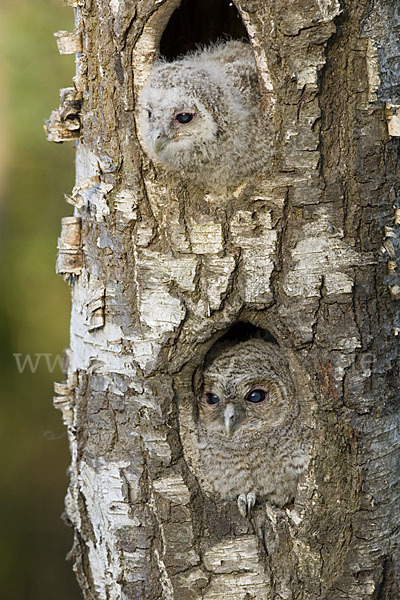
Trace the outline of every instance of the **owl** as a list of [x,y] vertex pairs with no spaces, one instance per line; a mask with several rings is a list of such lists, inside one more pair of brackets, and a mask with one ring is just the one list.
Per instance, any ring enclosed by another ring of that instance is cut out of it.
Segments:
[[160,59],[155,64],[139,98],[139,131],[145,151],[155,164],[163,167],[167,172],[200,187],[221,191],[240,185],[250,178],[254,178],[271,163],[272,152],[270,119],[262,106],[255,62],[251,46],[237,40],[219,43],[186,55],[172,62]]
[[287,361],[278,345],[259,339],[251,339],[236,344],[218,353],[204,371],[202,388],[198,395],[198,436],[202,475],[217,495],[224,500],[237,500],[240,513],[248,517],[257,499],[264,500],[280,507],[292,501],[295,495],[299,477],[306,467],[308,460],[308,446],[306,429],[301,419],[299,408]]

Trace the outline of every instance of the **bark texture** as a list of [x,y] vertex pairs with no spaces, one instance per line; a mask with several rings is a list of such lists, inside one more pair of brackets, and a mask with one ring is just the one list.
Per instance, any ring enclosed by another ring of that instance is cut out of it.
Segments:
[[[400,291],[397,272],[399,238],[398,139],[389,136],[387,125],[398,117],[400,65],[399,10],[396,1],[344,0],[239,0],[235,3],[256,55],[262,91],[272,102],[277,141],[272,175],[257,178],[228,198],[201,197],[196,191],[172,183],[143,154],[136,134],[135,103],[178,0],[69,0],[77,12],[76,32],[58,34],[61,52],[77,52],[76,96],[66,89],[58,115],[53,115],[57,141],[77,137],[77,108],[81,105],[76,184],[68,201],[76,207],[74,217],[63,222],[58,269],[70,282],[72,297],[71,338],[66,381],[56,389],[69,434],[72,457],[66,513],[75,530],[74,567],[85,598],[103,600],[299,600],[396,600],[399,595],[399,428],[398,307]],[[304,416],[313,438],[312,457],[294,504],[282,510],[260,503],[250,521],[241,517],[235,503],[221,503],[200,485],[195,470],[199,460],[194,423],[192,380],[210,346],[238,322],[268,331],[289,355]],[[174,48],[165,37],[161,47]]]

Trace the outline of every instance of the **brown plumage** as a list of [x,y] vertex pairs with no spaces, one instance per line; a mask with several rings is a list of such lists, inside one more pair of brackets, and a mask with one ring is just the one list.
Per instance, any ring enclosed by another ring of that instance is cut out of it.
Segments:
[[198,401],[198,436],[204,477],[222,499],[229,500],[237,498],[240,511],[244,515],[248,514],[257,499],[264,499],[273,504],[282,506],[292,501],[295,495],[299,477],[306,467],[308,459],[308,443],[287,361],[279,346],[260,339],[253,339],[234,345],[220,352],[205,369],[203,389]]

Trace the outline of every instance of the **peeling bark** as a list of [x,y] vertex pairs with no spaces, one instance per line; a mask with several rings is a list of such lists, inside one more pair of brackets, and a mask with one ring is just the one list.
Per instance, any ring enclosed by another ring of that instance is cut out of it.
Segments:
[[[70,281],[72,298],[71,337],[66,382],[55,387],[68,431],[72,458],[65,511],[76,532],[71,556],[85,599],[268,600],[273,599],[388,600],[399,598],[399,405],[398,334],[400,330],[397,262],[399,254],[398,124],[400,54],[398,6],[394,1],[359,2],[330,0],[239,0],[235,3],[254,50],[267,109],[272,107],[277,146],[272,174],[242,186],[230,198],[214,198],[177,184],[156,170],[143,153],[136,134],[135,103],[178,0],[70,0],[76,8],[76,30],[58,35],[60,51],[77,51],[76,98],[82,98],[75,186],[67,201],[74,206],[74,218],[64,221],[59,246],[58,270]],[[235,503],[221,503],[199,478],[193,383],[209,348],[238,323],[267,331],[288,355],[303,414],[313,434],[312,457],[293,504],[283,509],[259,503],[251,520],[241,517]]]

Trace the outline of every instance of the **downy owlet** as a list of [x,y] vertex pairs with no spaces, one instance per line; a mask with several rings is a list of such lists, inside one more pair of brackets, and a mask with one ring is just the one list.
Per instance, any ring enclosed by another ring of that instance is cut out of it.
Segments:
[[203,476],[219,497],[225,500],[237,499],[240,512],[244,516],[249,514],[257,499],[281,506],[291,502],[296,494],[297,483],[308,462],[308,446],[306,429],[302,422],[299,408],[287,361],[278,345],[259,339],[251,339],[245,342],[238,343],[220,352],[204,371],[203,389],[198,400],[198,436]]
[[172,62],[160,59],[154,65],[148,80],[140,95],[139,106],[139,128],[145,150],[154,163],[163,167],[170,173],[197,186],[219,192],[236,187],[247,180],[252,180],[270,166],[272,154],[272,138],[270,118],[261,102],[257,72],[252,49],[248,43],[229,40],[186,55]]

